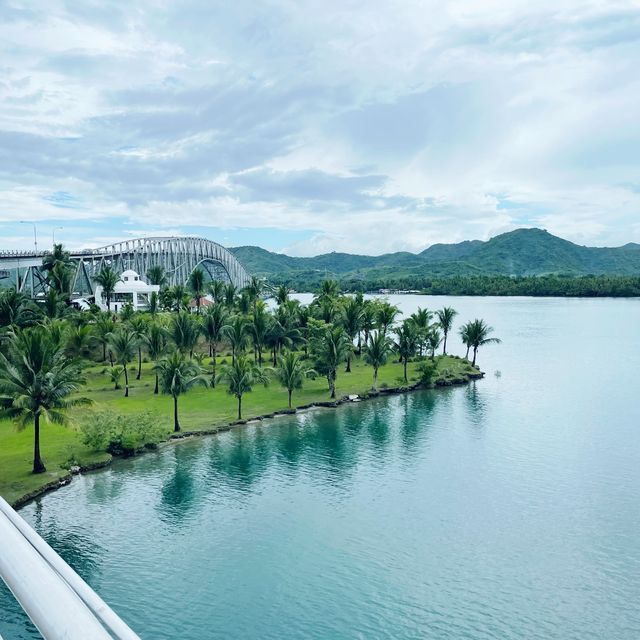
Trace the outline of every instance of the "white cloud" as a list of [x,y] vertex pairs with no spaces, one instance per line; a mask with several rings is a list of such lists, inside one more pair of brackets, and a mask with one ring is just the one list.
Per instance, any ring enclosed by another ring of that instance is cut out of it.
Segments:
[[[604,245],[640,240],[638,184],[640,131],[640,87],[636,80],[640,51],[640,8],[633,0],[608,2],[567,0],[463,2],[459,0],[351,3],[314,0],[228,3],[194,0],[178,5],[150,2],[77,5],[53,1],[39,9],[6,2],[0,10],[0,48],[3,63],[0,85],[0,211],[8,244],[25,236],[17,220],[59,221],[86,234],[95,220],[98,226],[87,242],[144,229],[247,228],[247,244],[251,243],[251,229],[277,228],[307,233],[310,238],[282,247],[302,255],[331,249],[373,254],[393,250],[420,250],[431,243],[481,238],[519,226],[540,225],[575,241]],[[105,234],[100,221],[110,218],[122,227]]]

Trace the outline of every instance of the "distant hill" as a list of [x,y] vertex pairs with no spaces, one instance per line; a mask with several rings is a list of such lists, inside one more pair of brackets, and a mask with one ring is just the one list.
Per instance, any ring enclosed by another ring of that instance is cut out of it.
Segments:
[[301,283],[309,284],[327,277],[349,281],[383,282],[416,278],[466,276],[535,276],[557,274],[570,276],[593,275],[640,275],[640,244],[631,243],[615,248],[598,248],[578,245],[536,228],[523,228],[496,236],[486,242],[475,240],[452,244],[436,244],[417,254],[402,252],[373,256],[332,253],[306,258],[293,257],[250,246],[237,247],[230,249],[251,273],[268,278],[274,282]]

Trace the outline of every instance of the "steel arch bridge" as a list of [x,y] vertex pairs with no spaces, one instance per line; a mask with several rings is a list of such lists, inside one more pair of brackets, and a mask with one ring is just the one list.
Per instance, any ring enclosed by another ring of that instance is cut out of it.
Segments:
[[[92,295],[95,289],[93,279],[103,266],[110,265],[118,274],[130,268],[144,277],[152,266],[163,266],[169,286],[185,285],[190,275],[197,267],[201,267],[212,280],[222,280],[242,289],[250,283],[251,275],[230,251],[218,243],[200,237],[146,237],[127,240],[100,248],[70,253],[71,259],[77,265],[72,282],[72,290],[74,297]],[[34,296],[46,292],[46,285],[41,268],[42,258],[47,252],[16,251],[12,252],[0,252],[0,277],[10,278],[19,290]]]

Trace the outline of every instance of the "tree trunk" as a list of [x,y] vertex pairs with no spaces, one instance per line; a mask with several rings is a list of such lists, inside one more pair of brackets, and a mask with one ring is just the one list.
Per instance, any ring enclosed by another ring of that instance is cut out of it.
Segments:
[[258,363],[261,368],[263,363],[262,358],[262,349],[261,345],[258,349]]
[[475,366],[476,364],[477,348],[475,345],[473,348],[473,358],[472,365]]
[[345,369],[345,373],[350,373],[351,371],[351,356],[350,354],[347,358],[347,364]]
[[138,369],[137,373],[136,380],[140,380],[141,376],[142,355],[141,351],[141,347],[138,347]]
[[36,474],[42,473],[46,471],[46,469],[42,461],[40,453],[40,415],[36,413],[34,420],[34,448],[33,469],[33,473]]
[[128,372],[126,364],[124,365],[125,385],[125,397],[129,397],[129,385]]
[[406,358],[404,359],[403,360],[403,365],[404,379],[405,385],[408,381],[407,374],[407,364],[408,362]]
[[362,351],[361,332],[362,331],[358,331],[357,353],[358,356],[360,356]]
[[159,377],[157,371],[155,375],[155,380],[154,395],[157,395],[159,392]]
[[212,365],[213,372],[212,379],[212,388],[215,388],[216,366],[216,347],[214,342],[213,344]]
[[468,344],[467,346],[465,358],[466,359],[468,360],[469,353],[470,347]]
[[288,407],[291,408],[292,406],[292,389],[288,389]]
[[178,411],[178,398],[179,397],[175,396],[173,397],[174,403],[174,432],[179,432],[180,430],[179,418]]
[[106,343],[103,343],[102,348],[103,346],[103,357],[102,359],[104,363],[106,360]]
[[209,356],[211,359],[213,351],[212,344],[213,343],[209,342]]
[[447,335],[447,332],[444,332],[443,351],[443,355],[446,355]]
[[335,380],[336,378],[335,373],[332,372],[330,378],[329,382],[330,388],[330,397],[331,399],[335,399],[336,395],[336,387]]
[[113,355],[111,350],[109,350],[109,356],[110,366],[112,367],[114,366]]
[[375,367],[374,368],[373,388],[375,390],[377,389],[377,385],[378,369],[379,368]]
[[241,420],[242,418],[242,395],[238,396],[238,418],[236,419]]

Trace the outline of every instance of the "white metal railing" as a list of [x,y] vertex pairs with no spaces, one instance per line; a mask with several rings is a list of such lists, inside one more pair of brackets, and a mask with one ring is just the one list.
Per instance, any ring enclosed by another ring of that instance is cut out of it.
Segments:
[[45,640],[139,640],[139,638],[117,615],[84,581],[11,507],[4,499],[0,497],[0,575],[19,603],[42,635]]

